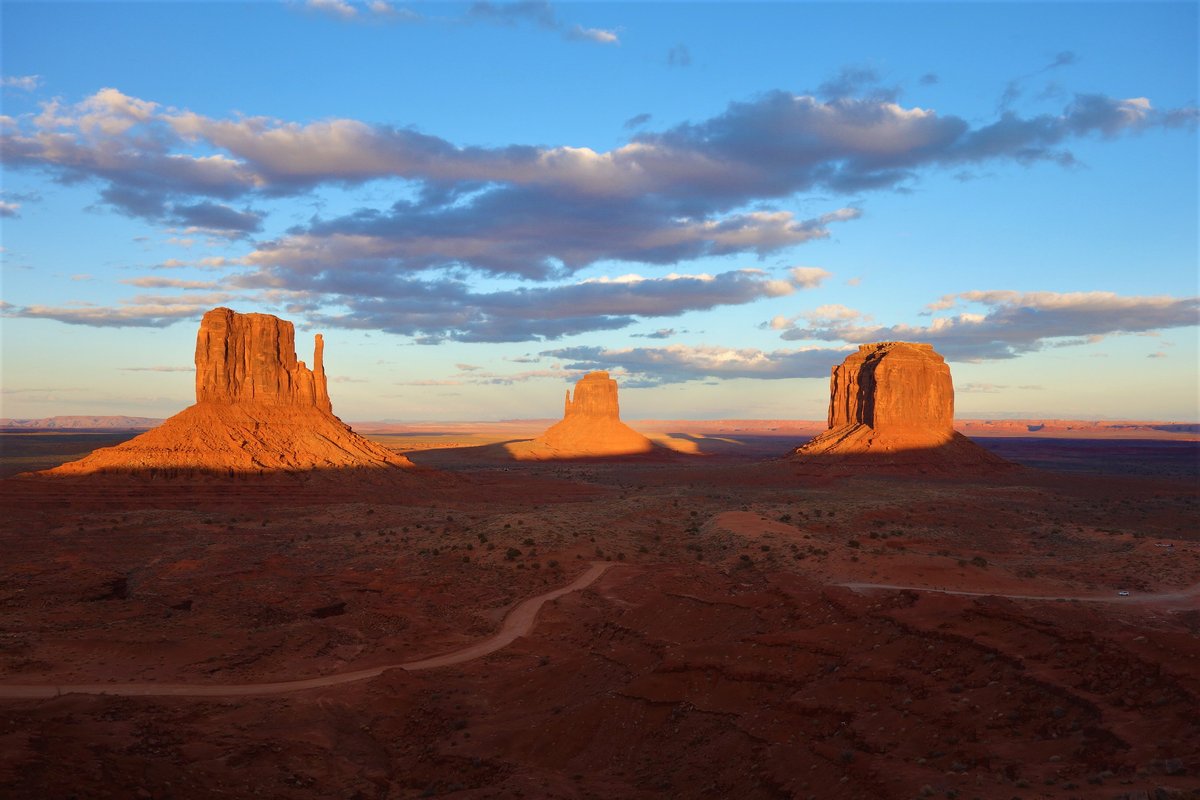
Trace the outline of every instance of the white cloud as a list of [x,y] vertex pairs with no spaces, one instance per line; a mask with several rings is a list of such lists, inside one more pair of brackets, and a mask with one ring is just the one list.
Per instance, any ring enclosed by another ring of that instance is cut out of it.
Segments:
[[305,7],[319,12],[326,13],[345,19],[350,19],[355,17],[358,13],[356,8],[349,3],[342,0],[306,0]]
[[568,34],[569,38],[582,39],[602,44],[620,44],[619,37],[615,31],[597,28],[586,28],[578,24],[571,27]]
[[832,273],[824,269],[817,267],[798,266],[791,268],[790,273],[795,284],[800,287],[807,289],[816,288],[822,284],[826,279],[832,276]]
[[40,75],[26,75],[24,76],[4,76],[0,79],[0,83],[3,87],[17,89],[25,91],[32,91],[40,86],[42,79]]
[[1098,342],[1108,335],[1145,332],[1200,324],[1200,297],[1123,296],[1110,292],[1020,292],[1008,290],[975,291],[947,295],[926,308],[940,312],[964,305],[982,305],[981,311],[963,310],[954,315],[934,317],[927,326],[900,324],[888,326],[869,325],[869,318],[843,306],[823,306],[794,318],[775,318],[769,324],[786,340],[811,340],[859,343],[889,340],[930,342],[950,360],[1008,358],[1047,347],[1073,346]]

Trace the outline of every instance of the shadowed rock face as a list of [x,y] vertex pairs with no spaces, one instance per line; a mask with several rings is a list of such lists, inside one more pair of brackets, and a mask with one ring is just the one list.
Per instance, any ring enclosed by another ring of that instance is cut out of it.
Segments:
[[815,463],[827,460],[873,466],[958,469],[964,467],[998,468],[1009,464],[953,430],[954,394],[950,368],[930,344],[883,342],[864,345],[841,364],[832,368],[830,385],[829,430],[792,452],[795,457]]
[[570,390],[566,394],[563,420],[550,428],[541,436],[510,451],[516,457],[522,459],[544,459],[625,455],[649,452],[654,448],[650,440],[619,421],[618,384],[604,371],[589,373],[576,383],[573,399]]
[[97,450],[83,459],[62,465],[44,475],[80,475],[100,472],[135,473],[257,473],[319,469],[332,470],[412,466],[410,461],[356,434],[332,413],[323,363],[323,338],[316,334],[313,370],[296,358],[293,323],[265,314],[239,314],[223,307],[205,313],[196,339],[196,404],[165,421],[162,425],[115,447]]

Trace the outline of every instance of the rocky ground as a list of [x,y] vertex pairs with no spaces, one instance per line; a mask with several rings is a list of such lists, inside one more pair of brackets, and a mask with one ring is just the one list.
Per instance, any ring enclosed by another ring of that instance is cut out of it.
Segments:
[[[1172,449],[1100,460],[1091,473],[1020,470],[984,479],[908,476],[823,478],[771,460],[769,439],[734,445],[695,435],[698,454],[615,462],[505,463],[471,448],[408,452],[423,469],[377,482],[323,472],[303,478],[171,481],[108,477],[0,482],[6,518],[0,538],[0,683],[253,683],[332,674],[446,652],[488,636],[519,600],[568,583],[596,559],[616,564],[589,588],[546,605],[532,636],[476,661],[424,672],[390,671],[375,679],[289,695],[206,699],[67,695],[47,700],[0,700],[0,781],[6,797],[315,797],[1112,798],[1200,797],[1200,600],[1187,592],[1200,581],[1197,477]],[[1043,439],[1032,453],[1039,464],[1078,463],[1078,447],[1059,454]],[[1013,438],[1003,454],[1020,458],[1021,441]]]

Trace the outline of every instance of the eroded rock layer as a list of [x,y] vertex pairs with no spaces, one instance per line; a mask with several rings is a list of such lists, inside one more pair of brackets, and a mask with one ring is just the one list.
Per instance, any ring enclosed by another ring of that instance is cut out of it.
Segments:
[[161,425],[115,447],[99,449],[79,461],[68,463],[42,474],[65,476],[104,472],[233,474],[312,470],[339,470],[413,466],[407,459],[356,434],[332,413],[323,364],[323,338],[316,334],[313,370],[296,358],[293,323],[265,314],[239,314],[224,307],[205,313],[196,339],[196,404],[170,418]]
[[512,451],[518,458],[541,459],[629,455],[650,452],[653,448],[651,441],[620,421],[617,383],[605,371],[588,373],[575,385],[574,398],[569,390],[566,394],[563,419],[537,438]]
[[863,345],[841,364],[831,368],[828,430],[793,452],[793,456],[815,463],[823,460],[901,467],[1005,467],[1008,463],[953,430],[954,394],[950,368],[929,343],[883,342]]

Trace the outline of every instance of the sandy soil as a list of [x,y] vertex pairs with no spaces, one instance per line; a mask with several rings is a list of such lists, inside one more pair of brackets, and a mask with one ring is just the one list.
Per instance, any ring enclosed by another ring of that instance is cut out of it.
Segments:
[[[1135,475],[1118,458],[1101,458],[1091,472],[1024,470],[980,480],[889,475],[834,479],[800,473],[741,444],[699,455],[637,460],[519,464],[485,457],[484,448],[439,448],[437,468],[375,483],[328,474],[231,481],[1,480],[0,684],[221,686],[335,679],[337,683],[269,697],[71,696],[0,700],[0,781],[5,797],[558,798],[1116,798],[1200,797],[1200,614],[1193,588],[1200,582],[1197,481],[1170,451],[1141,450]],[[521,604],[595,574],[592,562],[615,565],[588,585],[541,606],[533,630],[488,653],[471,651],[526,615]],[[385,667],[449,652],[473,658],[416,672]],[[381,673],[345,684],[338,678],[358,671]],[[1041,463],[1073,456],[1035,450]],[[677,431],[703,441],[716,433]]]

